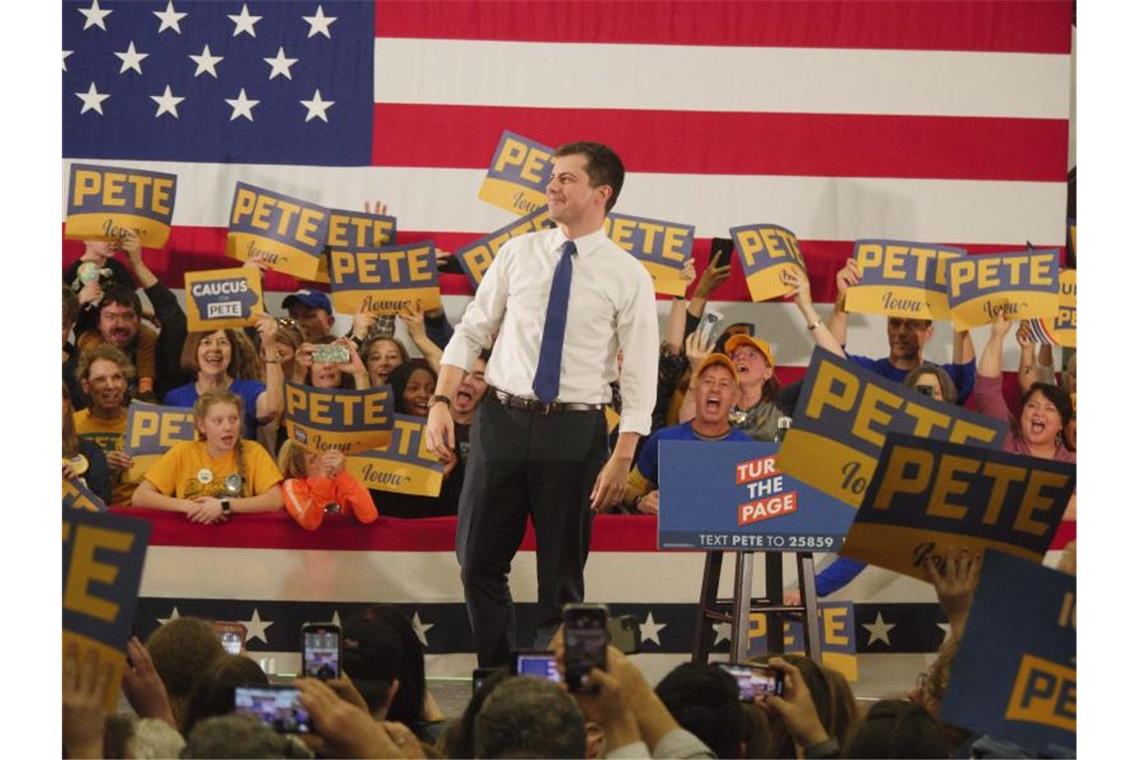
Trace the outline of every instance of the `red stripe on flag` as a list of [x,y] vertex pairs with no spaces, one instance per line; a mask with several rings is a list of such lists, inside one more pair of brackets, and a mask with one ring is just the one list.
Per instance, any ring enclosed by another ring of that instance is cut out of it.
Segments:
[[561,0],[468,3],[451,0],[377,0],[376,36],[387,37],[593,43],[982,51],[1067,54],[1071,46],[1072,4],[1069,0],[1014,2],[1003,0],[968,2],[816,0],[810,3],[781,0],[738,2],[674,2],[669,0],[565,2]]
[[373,165],[451,168],[485,168],[505,128],[552,146],[580,139],[598,140],[615,148],[630,171],[697,174],[970,179],[1063,182],[1067,176],[1068,121],[1051,119],[668,111],[613,109],[536,108],[376,103],[372,158]]

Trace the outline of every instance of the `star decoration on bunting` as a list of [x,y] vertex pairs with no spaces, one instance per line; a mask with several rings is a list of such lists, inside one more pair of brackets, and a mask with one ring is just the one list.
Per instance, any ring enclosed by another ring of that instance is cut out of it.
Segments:
[[331,40],[329,26],[338,19],[336,17],[324,16],[322,5],[318,5],[317,11],[314,16],[301,17],[311,26],[307,37],[310,38],[318,34],[322,34]]
[[949,623],[938,623],[937,626],[942,630],[944,635],[941,644],[945,644],[947,640],[951,635],[951,627]]
[[270,81],[279,75],[282,75],[288,79],[292,79],[290,71],[291,66],[296,64],[299,59],[286,57],[283,48],[279,46],[277,54],[275,58],[264,58],[262,59],[272,67],[269,76]]
[[102,102],[111,96],[108,94],[99,94],[93,81],[86,93],[75,93],[83,102],[83,107],[81,111],[81,115],[92,109],[103,116]]
[[251,619],[247,621],[243,621],[247,630],[245,642],[247,643],[254,638],[258,638],[268,645],[268,641],[265,632],[267,628],[274,623],[270,621],[261,621],[258,610],[254,608]]
[[153,14],[160,19],[161,23],[157,33],[160,34],[166,30],[171,29],[180,35],[181,33],[179,22],[189,14],[185,12],[176,12],[174,8],[172,0],[168,0],[165,11],[152,11]]
[[253,120],[252,109],[261,102],[258,100],[252,100],[247,98],[244,88],[242,88],[237,99],[226,99],[227,104],[229,104],[233,110],[231,116],[231,121],[236,120],[239,116],[243,116],[252,122]]
[[233,37],[236,37],[243,32],[247,32],[252,37],[256,37],[254,26],[263,17],[250,15],[246,4],[243,4],[241,14],[237,15],[228,15],[228,17],[235,25]]
[[327,109],[332,106],[336,102],[322,100],[318,88],[314,94],[313,99],[299,101],[309,110],[304,121],[307,122],[314,118],[319,118],[328,124],[328,119],[326,113]]
[[161,96],[150,96],[150,98],[158,104],[158,109],[155,115],[156,118],[166,113],[178,118],[177,106],[186,98],[173,96],[170,86],[167,85],[164,92]]
[[650,611],[645,621],[639,624],[640,634],[642,643],[650,641],[661,647],[659,636],[660,631],[667,625],[658,623],[654,619],[652,611]]
[[71,50],[62,50],[62,59],[63,71],[67,72],[67,58],[75,52]]
[[714,647],[718,645],[721,641],[731,642],[732,624],[727,621],[714,624],[713,627],[716,632],[716,637],[713,644]]
[[105,18],[114,11],[100,9],[98,0],[92,0],[92,4],[88,9],[79,8],[78,11],[85,16],[84,31],[93,26],[97,26],[104,31],[108,31],[105,25]]
[[871,624],[861,624],[870,634],[868,646],[877,641],[882,641],[888,648],[891,644],[889,637],[889,632],[897,625],[886,623],[883,618],[881,611],[878,610],[875,622]]
[[160,625],[164,625],[170,621],[178,619],[180,616],[177,606],[174,606],[171,615],[167,618],[157,618]]
[[222,61],[225,57],[212,55],[208,44],[206,44],[201,54],[188,56],[197,66],[194,76],[196,77],[204,73],[208,73],[216,79],[219,78],[216,69],[216,65]]
[[141,75],[143,73],[141,67],[141,61],[150,56],[146,53],[137,53],[134,42],[132,41],[129,45],[126,51],[113,53],[123,62],[118,73],[123,74],[132,69]]
[[330,622],[335,625],[340,626],[342,625],[338,610],[334,610],[334,612]]
[[427,632],[435,625],[431,623],[423,623],[417,610],[413,615],[412,624],[416,635],[425,649],[428,647]]

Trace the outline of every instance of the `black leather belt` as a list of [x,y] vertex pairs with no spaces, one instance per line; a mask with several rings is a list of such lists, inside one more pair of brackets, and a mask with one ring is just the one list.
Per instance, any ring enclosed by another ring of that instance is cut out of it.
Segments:
[[514,395],[490,385],[490,390],[503,406],[542,414],[549,414],[562,412],[585,411],[598,411],[604,408],[604,404],[596,404],[565,402],[554,402],[546,404],[536,399]]

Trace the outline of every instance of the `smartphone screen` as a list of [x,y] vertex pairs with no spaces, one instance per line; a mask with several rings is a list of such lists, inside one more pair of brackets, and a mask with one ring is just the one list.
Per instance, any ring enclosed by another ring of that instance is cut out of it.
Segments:
[[709,267],[721,267],[729,263],[733,248],[733,244],[731,239],[714,237],[711,241],[709,263]]
[[341,364],[349,361],[350,357],[349,351],[346,346],[337,344],[320,344],[313,347],[312,359],[314,363],[322,363]]
[[239,686],[234,688],[234,711],[250,713],[279,733],[309,733],[311,729],[310,716],[300,703],[299,699],[300,693],[295,687],[281,685],[267,686]]
[[571,692],[597,691],[583,682],[593,667],[606,670],[606,648],[608,636],[607,625],[607,608],[603,605],[581,604],[570,604],[565,607],[563,613],[564,621],[565,669],[567,686]]
[[518,675],[531,675],[548,680],[554,683],[561,683],[561,675],[558,671],[556,657],[552,651],[525,651],[514,653],[513,674]]
[[731,675],[737,680],[740,702],[751,702],[758,696],[769,694],[783,695],[783,673],[772,668],[757,666],[736,665],[727,663],[717,663],[720,667]]
[[244,643],[246,636],[246,628],[242,623],[217,621],[211,624],[223,648],[228,654],[239,655],[243,653]]
[[341,670],[341,628],[333,623],[305,623],[302,628],[303,649],[302,654],[303,676],[328,680],[339,677]]

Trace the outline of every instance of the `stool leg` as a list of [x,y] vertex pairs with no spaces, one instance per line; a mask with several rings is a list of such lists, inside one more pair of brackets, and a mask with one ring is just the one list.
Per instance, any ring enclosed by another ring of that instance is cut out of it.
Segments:
[[707,664],[713,641],[713,631],[709,624],[708,611],[715,610],[723,558],[723,552],[707,552],[704,567],[698,604],[693,646],[692,663]]
[[820,627],[817,609],[817,600],[814,582],[814,561],[811,553],[797,553],[797,566],[802,602],[805,608],[804,615],[805,648],[807,656],[818,664],[822,664],[822,651],[820,637]]
[[731,662],[743,662],[748,656],[750,619],[752,594],[753,552],[737,552],[734,580],[732,653]]
[[[783,554],[779,552],[766,552],[765,557],[765,594],[769,604],[775,606],[783,605]],[[767,653],[772,654],[784,654],[784,632],[783,617],[775,614],[766,614],[766,625]]]

